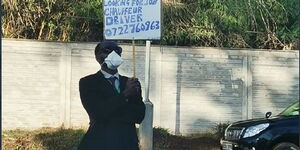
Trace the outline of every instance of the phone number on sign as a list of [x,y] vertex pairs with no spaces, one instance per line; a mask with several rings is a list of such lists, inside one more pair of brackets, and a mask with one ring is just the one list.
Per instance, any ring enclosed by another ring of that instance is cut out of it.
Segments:
[[104,32],[106,36],[112,36],[125,34],[132,33],[136,33],[144,31],[152,30],[156,30],[160,28],[160,22],[158,21],[151,21],[153,22],[148,21],[144,23],[139,23],[135,24],[125,25],[115,28],[106,29]]

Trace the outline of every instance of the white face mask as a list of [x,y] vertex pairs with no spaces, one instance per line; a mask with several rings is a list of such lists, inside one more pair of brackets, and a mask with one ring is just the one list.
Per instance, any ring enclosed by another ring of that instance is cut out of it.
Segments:
[[106,63],[108,68],[114,70],[115,70],[123,63],[123,59],[114,51],[112,51],[105,59],[103,63]]

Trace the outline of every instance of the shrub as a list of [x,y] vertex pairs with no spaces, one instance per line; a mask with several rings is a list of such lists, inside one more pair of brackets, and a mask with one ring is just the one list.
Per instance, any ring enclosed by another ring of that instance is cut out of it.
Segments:
[[6,150],[10,150],[14,149],[21,150],[76,150],[79,143],[85,131],[82,129],[76,129],[54,128],[40,128],[42,129],[32,130],[33,131],[27,130],[12,130],[4,131],[2,137],[2,141],[3,149]]
[[227,127],[231,124],[229,123],[219,123],[214,127],[213,131],[216,137],[216,138],[220,140],[223,136]]

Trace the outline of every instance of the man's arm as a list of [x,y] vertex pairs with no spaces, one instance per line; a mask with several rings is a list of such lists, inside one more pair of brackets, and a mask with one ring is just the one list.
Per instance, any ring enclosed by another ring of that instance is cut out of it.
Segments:
[[141,89],[139,81],[136,81],[137,85],[136,87],[135,85],[135,89],[137,89],[137,90],[136,94],[129,97],[128,100],[128,106],[127,104],[124,108],[124,112],[120,119],[124,122],[135,123],[141,123],[144,118],[145,114],[145,105],[142,100],[142,96]]
[[145,105],[141,100],[141,103],[137,104],[128,104],[128,106],[126,108],[127,113],[124,115],[124,119],[128,120],[127,121],[140,124],[143,120],[145,115]]

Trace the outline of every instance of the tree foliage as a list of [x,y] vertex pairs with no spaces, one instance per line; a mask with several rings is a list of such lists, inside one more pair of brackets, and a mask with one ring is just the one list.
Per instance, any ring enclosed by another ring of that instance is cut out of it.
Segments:
[[[299,0],[193,0],[165,0],[163,3],[163,27],[163,31],[161,43],[171,45],[206,46],[240,48],[256,48],[279,49],[298,49],[299,23]],[[16,0],[4,0],[2,4],[3,15],[2,16],[2,32],[4,37],[11,38],[20,38],[44,40],[71,41],[99,41],[103,39],[103,21],[102,0]]]
[[20,38],[31,39],[46,40],[69,41],[98,41],[102,39],[102,18],[102,2],[95,0],[26,0],[4,0],[2,6],[4,13],[2,17],[2,30],[4,37],[11,38]]
[[167,44],[190,45],[208,46],[227,47],[244,48],[242,47],[259,48],[286,49],[297,48],[299,28],[299,10],[298,12],[299,1],[293,0],[289,1],[279,0],[184,0],[180,1],[167,1],[164,6],[164,41]]
[[3,10],[4,10],[2,18],[3,25],[2,26],[2,30],[4,37],[13,38],[40,39],[38,40],[54,40],[65,41],[69,40],[69,33],[71,29],[70,22],[67,16],[71,13],[72,3],[66,1],[54,0],[25,0],[27,1],[19,0],[4,0],[2,4]]

